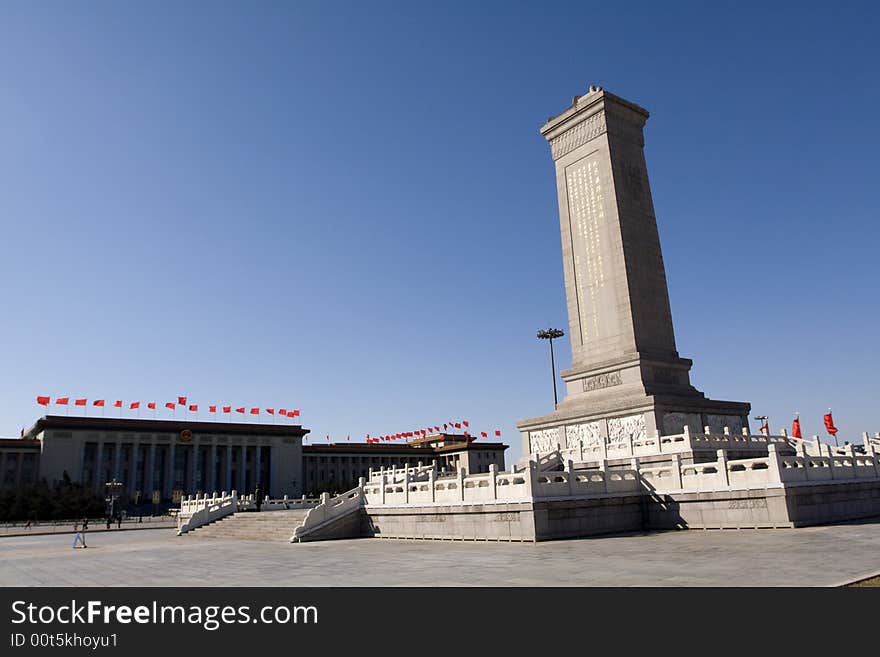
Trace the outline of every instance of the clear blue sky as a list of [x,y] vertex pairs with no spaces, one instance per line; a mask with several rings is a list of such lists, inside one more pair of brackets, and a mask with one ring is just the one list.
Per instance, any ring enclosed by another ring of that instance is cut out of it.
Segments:
[[[880,12],[871,3],[707,6],[703,3],[498,3],[308,2],[212,3],[6,2],[0,8],[0,289],[4,311],[0,334],[0,435],[15,436],[39,416],[36,394],[167,401],[183,393],[195,402],[298,407],[315,437],[391,432],[464,417],[478,430],[500,428],[519,456],[516,420],[552,410],[547,344],[535,340],[536,328],[567,325],[553,165],[538,127],[594,82],[649,109],[647,157],[666,265],[679,352],[694,359],[692,382],[713,398],[750,401],[777,429],[800,410],[805,433],[819,432],[823,410],[831,405],[844,438],[879,429],[877,332],[880,328],[877,127]],[[558,350],[562,368],[570,363],[567,337]]]

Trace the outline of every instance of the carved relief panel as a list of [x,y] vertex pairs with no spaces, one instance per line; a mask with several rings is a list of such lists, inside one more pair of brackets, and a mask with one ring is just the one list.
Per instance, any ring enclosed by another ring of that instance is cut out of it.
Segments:
[[644,415],[638,414],[617,418],[612,418],[608,420],[609,443],[627,441],[631,436],[634,440],[646,438],[646,428]]

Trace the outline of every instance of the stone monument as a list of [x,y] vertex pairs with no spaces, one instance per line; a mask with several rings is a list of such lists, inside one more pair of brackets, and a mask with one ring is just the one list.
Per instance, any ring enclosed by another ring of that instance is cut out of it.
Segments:
[[555,164],[572,360],[571,368],[560,373],[566,384],[565,397],[552,414],[520,421],[524,455],[569,448],[575,443],[596,444],[643,438],[655,431],[663,435],[681,434],[685,425],[693,432],[702,432],[705,427],[720,435],[725,427],[736,434],[748,427],[749,403],[711,400],[690,384],[689,373],[692,361],[677,354],[664,267],[645,160],[643,127],[649,115],[645,109],[592,85],[586,94],[574,98],[571,105],[539,130],[549,143]]

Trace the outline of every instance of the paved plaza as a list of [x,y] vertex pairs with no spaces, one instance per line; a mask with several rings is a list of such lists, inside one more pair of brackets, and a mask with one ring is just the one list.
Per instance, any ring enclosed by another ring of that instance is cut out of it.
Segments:
[[177,537],[171,529],[89,534],[89,549],[71,549],[71,535],[0,538],[0,586],[392,586],[405,585],[428,586],[633,586],[738,586],[835,585],[880,573],[880,522],[808,528],[775,530],[678,531],[525,544],[360,539],[296,544]]

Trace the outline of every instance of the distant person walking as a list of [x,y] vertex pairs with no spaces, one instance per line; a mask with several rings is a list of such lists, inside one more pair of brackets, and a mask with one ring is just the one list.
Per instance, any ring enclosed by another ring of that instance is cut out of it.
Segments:
[[257,512],[260,512],[263,499],[263,495],[260,487],[258,483],[255,490],[254,496],[256,507]]
[[75,549],[77,546],[77,542],[81,543],[82,549],[87,547],[85,540],[85,530],[87,527],[87,522],[84,518],[82,522],[78,521],[75,523],[74,532],[74,537],[72,547]]
[[121,513],[117,515],[117,529],[121,529],[122,521],[122,517]]

